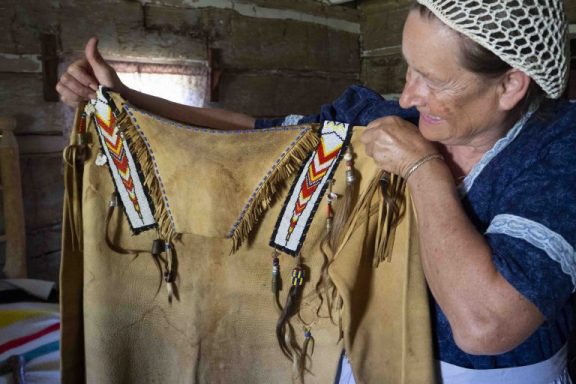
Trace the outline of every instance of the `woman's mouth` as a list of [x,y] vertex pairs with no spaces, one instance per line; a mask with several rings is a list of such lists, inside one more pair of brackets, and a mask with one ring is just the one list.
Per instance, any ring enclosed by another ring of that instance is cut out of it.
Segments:
[[432,124],[437,124],[443,120],[443,119],[437,116],[432,115],[424,113],[420,113],[420,118],[424,123],[434,125]]

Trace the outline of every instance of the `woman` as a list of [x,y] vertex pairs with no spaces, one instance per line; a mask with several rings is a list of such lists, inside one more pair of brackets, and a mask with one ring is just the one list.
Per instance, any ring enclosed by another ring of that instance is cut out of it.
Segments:
[[[405,88],[400,99],[402,108],[415,107],[421,112],[418,128],[397,118],[386,118],[372,122],[363,139],[368,151],[382,168],[405,176],[417,211],[422,261],[428,285],[437,304],[435,308],[436,341],[444,383],[568,383],[565,346],[572,322],[571,294],[574,289],[574,248],[576,233],[572,224],[561,223],[564,207],[576,203],[570,191],[576,180],[576,173],[565,161],[573,157],[575,109],[569,105],[543,101],[530,119],[531,109],[537,109],[539,86],[550,97],[558,97],[565,84],[566,58],[554,58],[554,71],[537,72],[546,63],[543,58],[531,67],[530,53],[521,47],[502,48],[502,42],[486,39],[487,32],[509,36],[515,31],[522,31],[521,24],[534,25],[535,21],[513,16],[524,11],[526,16],[547,14],[553,32],[538,31],[557,44],[563,40],[562,1],[549,1],[545,8],[526,1],[477,6],[479,2],[418,1],[423,4],[411,11],[406,22],[403,39],[403,52],[408,64]],[[558,47],[549,45],[532,58],[546,57]],[[544,36],[526,36],[522,38],[537,47]],[[481,20],[488,24],[479,28],[476,23]]]
[[[576,119],[576,107],[568,103],[549,100],[559,97],[566,83],[565,22],[562,0],[482,2],[474,1],[418,0],[407,18],[403,38],[403,53],[408,64],[406,84],[399,103],[402,108],[415,107],[420,112],[418,127],[394,115],[371,121],[362,139],[368,152],[382,169],[402,175],[407,181],[417,214],[424,272],[433,297],[436,350],[443,383],[537,384],[571,383],[566,366],[566,345],[572,322],[571,294],[575,288],[576,198],[573,188],[576,183],[576,132],[572,127]],[[98,83],[116,90],[137,106],[176,120],[217,128],[248,128],[278,123],[259,120],[240,114],[182,106],[126,89],[98,53],[93,38],[87,44],[85,60],[73,64],[63,76],[57,88],[66,104],[75,105],[93,94]],[[376,116],[373,97],[370,106],[346,122],[354,124]]]

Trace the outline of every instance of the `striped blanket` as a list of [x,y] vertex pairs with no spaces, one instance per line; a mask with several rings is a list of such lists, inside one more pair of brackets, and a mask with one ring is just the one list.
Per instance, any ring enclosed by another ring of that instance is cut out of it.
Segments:
[[[45,302],[43,298],[36,296],[34,292],[29,292],[14,285],[5,280],[0,280],[0,384],[18,382],[17,375],[23,375],[26,383],[39,383],[48,384],[60,382],[59,366],[60,362],[60,318],[58,304]],[[27,301],[17,301],[23,299]]]

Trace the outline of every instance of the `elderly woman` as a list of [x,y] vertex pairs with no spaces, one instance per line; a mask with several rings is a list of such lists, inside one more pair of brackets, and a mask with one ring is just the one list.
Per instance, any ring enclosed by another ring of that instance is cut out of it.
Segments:
[[[408,69],[400,106],[405,109],[415,107],[419,113],[417,126],[397,116],[390,116],[391,104],[365,88],[352,88],[353,98],[346,97],[327,108],[339,119],[354,124],[369,124],[363,138],[367,151],[381,168],[405,177],[417,212],[422,262],[433,300],[436,351],[443,383],[537,384],[570,383],[567,368],[567,342],[573,319],[571,297],[576,281],[576,195],[573,189],[576,184],[576,105],[557,100],[566,84],[565,21],[562,0],[453,1],[449,0],[417,0],[406,21],[402,46]],[[181,106],[127,89],[97,51],[94,38],[87,43],[85,59],[71,65],[57,86],[63,101],[72,106],[92,96],[99,83],[118,91],[135,105],[176,120],[217,128],[248,128],[280,124],[281,120],[257,120],[245,115],[224,111]],[[354,382],[346,373],[350,369],[345,358],[340,383]],[[289,117],[290,122],[307,122],[321,117]],[[408,116],[407,112],[395,107],[399,115]]]
[[570,383],[566,368],[566,344],[572,321],[572,304],[570,300],[576,277],[575,251],[576,227],[567,211],[574,210],[576,171],[571,164],[574,160],[576,108],[568,103],[543,100],[540,95],[558,99],[564,88],[567,68],[564,47],[565,24],[561,0],[492,2],[419,0],[406,21],[403,38],[403,53],[408,64],[405,88],[399,101],[402,108],[416,107],[420,113],[418,128],[401,119],[390,117],[373,121],[363,139],[368,151],[382,168],[405,176],[417,211],[423,265],[428,284],[436,303],[434,310],[437,351],[444,383]]

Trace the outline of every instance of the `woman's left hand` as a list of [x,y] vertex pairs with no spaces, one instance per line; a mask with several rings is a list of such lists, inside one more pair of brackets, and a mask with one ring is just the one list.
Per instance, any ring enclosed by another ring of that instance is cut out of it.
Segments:
[[367,130],[361,135],[361,141],[365,146],[365,150],[368,155],[373,158],[378,166],[384,170],[401,176],[405,175],[411,165],[426,156],[439,152],[433,143],[425,139],[420,133],[417,127],[411,123],[401,118],[394,116],[387,116],[373,121],[367,126]]

